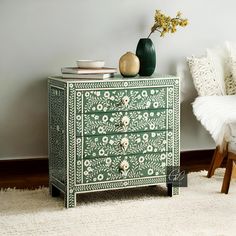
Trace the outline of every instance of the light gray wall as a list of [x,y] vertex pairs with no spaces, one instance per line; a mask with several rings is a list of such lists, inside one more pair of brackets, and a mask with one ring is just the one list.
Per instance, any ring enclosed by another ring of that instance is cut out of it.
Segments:
[[[230,0],[226,1],[218,0],[173,0],[169,1],[163,0],[46,0],[0,0],[0,79],[1,83],[0,90],[0,158],[34,156],[47,156],[47,85],[46,80],[47,76],[60,73],[60,68],[64,66],[71,66],[78,59],[88,58],[105,60],[109,66],[117,66],[120,56],[127,51],[135,51],[136,46],[139,38],[146,37],[153,22],[154,9],[160,9],[173,16],[179,9],[189,18],[190,24],[187,28],[178,30],[177,34],[161,39],[156,32],[152,37],[157,53],[157,70],[162,73],[172,74],[176,72],[176,65],[184,61],[186,56],[204,54],[204,48],[223,43],[226,39],[234,40],[236,33],[234,29],[236,1]],[[191,83],[187,77],[183,87],[183,92],[185,99],[182,106],[181,129],[181,150],[212,148],[213,143],[207,132],[203,130],[192,114],[190,103],[196,95]]]

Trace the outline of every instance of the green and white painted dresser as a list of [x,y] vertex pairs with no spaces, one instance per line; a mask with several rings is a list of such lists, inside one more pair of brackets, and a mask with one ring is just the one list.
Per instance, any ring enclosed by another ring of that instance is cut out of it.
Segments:
[[[49,100],[49,182],[51,195],[56,196],[64,192],[65,208],[74,207],[76,203],[76,194],[80,193],[154,185],[161,183],[166,183],[166,166],[179,166],[179,81],[178,77],[154,75],[150,77],[124,78],[118,76],[107,80],[72,80],[53,77],[48,78]],[[168,185],[171,193],[178,194],[179,188]]]

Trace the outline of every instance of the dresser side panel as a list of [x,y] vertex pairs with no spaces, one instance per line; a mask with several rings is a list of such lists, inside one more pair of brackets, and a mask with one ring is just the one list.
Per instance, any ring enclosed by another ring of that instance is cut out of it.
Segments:
[[66,83],[61,83],[63,82],[56,81],[49,79],[48,82],[48,141],[49,145],[48,149],[49,161],[49,185],[53,184],[59,189],[64,192],[66,191],[67,179],[67,135],[66,118],[67,108],[66,103],[67,91],[67,87]]

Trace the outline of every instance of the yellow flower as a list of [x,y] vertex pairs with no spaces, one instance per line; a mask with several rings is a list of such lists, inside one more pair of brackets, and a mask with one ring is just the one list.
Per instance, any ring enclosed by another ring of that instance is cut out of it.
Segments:
[[184,27],[188,25],[188,20],[182,18],[182,13],[179,11],[177,12],[176,17],[172,18],[171,17],[164,14],[159,10],[157,10],[155,11],[154,20],[154,25],[151,27],[151,31],[148,37],[149,38],[152,33],[156,31],[158,31],[159,32],[161,37],[164,37],[166,33],[172,32],[170,33],[175,33],[177,29],[175,28],[178,26]]

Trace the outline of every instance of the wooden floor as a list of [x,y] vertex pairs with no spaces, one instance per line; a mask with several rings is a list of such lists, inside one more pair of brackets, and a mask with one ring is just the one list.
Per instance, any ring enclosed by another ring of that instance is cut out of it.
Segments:
[[[34,189],[40,186],[48,186],[48,159],[33,159],[31,160],[18,160],[4,161],[0,161],[0,188],[8,188],[29,189]],[[202,170],[207,170],[210,164],[211,158],[213,154],[213,150],[202,150],[204,151],[199,151],[181,152],[181,169],[187,171],[185,172],[190,172]],[[225,165],[225,163],[222,164]]]

